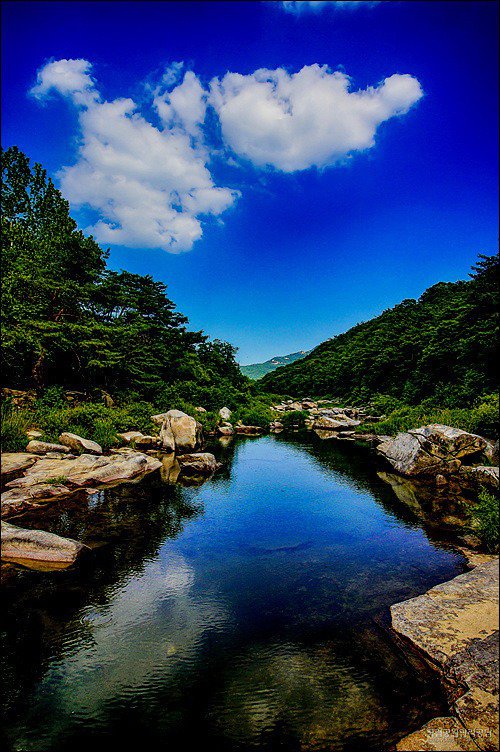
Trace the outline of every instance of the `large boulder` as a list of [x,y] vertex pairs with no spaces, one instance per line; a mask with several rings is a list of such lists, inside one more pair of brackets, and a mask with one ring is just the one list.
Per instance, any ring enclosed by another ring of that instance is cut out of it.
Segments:
[[393,467],[399,473],[410,476],[429,475],[457,473],[462,463],[462,458],[478,455],[485,449],[487,443],[484,438],[452,427],[438,424],[433,424],[396,435],[394,439],[383,443],[378,446],[377,450]]
[[85,547],[82,543],[71,539],[62,537],[46,531],[24,529],[2,521],[1,526],[1,560],[16,562],[29,567],[40,568],[64,568],[72,565]]
[[42,455],[50,452],[69,453],[71,448],[63,444],[50,443],[42,441],[36,440],[31,440],[27,446],[27,452]]
[[[203,448],[203,438],[202,425],[194,418],[181,411],[175,410],[170,410],[162,415],[163,419],[161,424],[160,437],[160,443],[162,448],[166,451],[174,451],[179,453],[190,452]],[[153,421],[155,421],[161,416],[153,416]]]
[[[460,722],[465,736],[469,734],[480,750],[491,752],[498,749],[498,701],[499,693],[498,670],[498,615],[499,581],[498,557],[448,581],[436,586],[424,594],[394,605],[390,608],[393,629],[415,648],[439,674],[453,713]],[[464,749],[459,746],[413,746],[399,744],[397,750],[426,749]]]
[[178,455],[177,459],[182,473],[190,475],[211,475],[217,468],[217,462],[214,455],[210,453],[193,453],[189,454]]
[[460,469],[460,478],[471,483],[475,486],[489,488],[495,490],[499,490],[499,467],[481,465],[473,467],[467,466],[462,466]]
[[224,407],[219,410],[219,415],[222,419],[224,421],[229,421],[232,413],[227,407]]
[[98,443],[81,437],[72,433],[64,432],[58,437],[61,444],[76,452],[95,455],[102,455],[103,449]]

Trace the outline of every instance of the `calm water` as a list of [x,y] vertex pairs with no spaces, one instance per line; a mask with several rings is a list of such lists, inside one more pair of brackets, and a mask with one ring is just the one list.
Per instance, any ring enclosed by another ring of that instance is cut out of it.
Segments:
[[61,507],[48,509],[40,526],[92,543],[93,553],[72,571],[49,573],[25,571],[5,587],[3,625],[4,727],[7,738],[4,748],[16,750],[72,750],[84,744],[96,750],[115,742],[123,749],[202,750],[211,746],[223,752],[250,750],[374,750],[385,751],[405,732],[444,710],[433,680],[416,670],[394,644],[386,627],[388,605],[417,594],[463,571],[463,558],[427,538],[421,527],[376,474],[367,451],[322,442],[315,437],[293,442],[272,437],[240,440],[220,451],[225,470],[199,488],[168,486],[157,476]]

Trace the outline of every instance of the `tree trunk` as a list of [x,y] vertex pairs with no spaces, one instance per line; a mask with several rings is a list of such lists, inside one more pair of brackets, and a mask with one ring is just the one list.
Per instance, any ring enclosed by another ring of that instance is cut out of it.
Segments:
[[42,388],[45,384],[46,369],[45,364],[45,358],[46,354],[45,350],[42,350],[39,355],[32,369],[32,379],[35,384],[37,388]]

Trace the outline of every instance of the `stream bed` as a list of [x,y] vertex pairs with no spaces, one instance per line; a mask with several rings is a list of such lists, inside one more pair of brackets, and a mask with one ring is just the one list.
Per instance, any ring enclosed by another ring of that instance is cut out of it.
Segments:
[[418,594],[465,571],[464,558],[446,543],[433,538],[376,473],[370,450],[324,441],[310,435],[294,439],[275,437],[238,439],[216,450],[225,468],[199,487],[168,486],[157,473],[140,482],[100,492],[87,499],[50,505],[36,520],[13,523],[50,530],[89,543],[93,550],[72,570],[53,572],[21,571],[3,587],[2,648],[4,749],[20,751],[118,748],[241,751],[385,752],[403,735],[446,711],[436,680],[396,645],[389,629],[388,606]]

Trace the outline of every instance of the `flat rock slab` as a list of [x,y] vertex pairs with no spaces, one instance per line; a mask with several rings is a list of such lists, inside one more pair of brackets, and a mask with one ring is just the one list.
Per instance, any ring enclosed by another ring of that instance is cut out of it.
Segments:
[[54,459],[40,458],[33,466],[28,468],[23,476],[7,483],[8,490],[2,494],[2,517],[12,516],[35,504],[66,497],[88,487],[97,488],[121,483],[134,479],[160,468],[162,463],[154,457],[129,449],[126,453],[117,453],[110,456],[100,456],[83,454],[73,459]]
[[27,446],[27,452],[43,455],[48,452],[69,453],[71,448],[63,444],[58,444],[52,443],[36,440],[31,440]]
[[1,474],[2,479],[12,475],[15,473],[22,472],[32,466],[40,459],[40,455],[32,453],[2,453],[0,458]]
[[419,730],[407,736],[396,745],[397,752],[478,752],[478,748],[468,733],[457,719],[452,717],[442,717],[433,719]]
[[[423,595],[391,606],[392,627],[401,635],[410,641],[440,673],[453,710],[479,750],[498,750],[498,697],[499,685],[498,662],[499,578],[498,556],[449,581],[433,588]],[[431,749],[462,749],[459,747],[427,747]],[[398,749],[412,749],[409,747],[398,747]]]
[[62,537],[46,531],[24,529],[2,521],[1,526],[2,560],[21,564],[27,567],[41,569],[65,568],[73,564],[85,546],[81,543],[72,539]]

